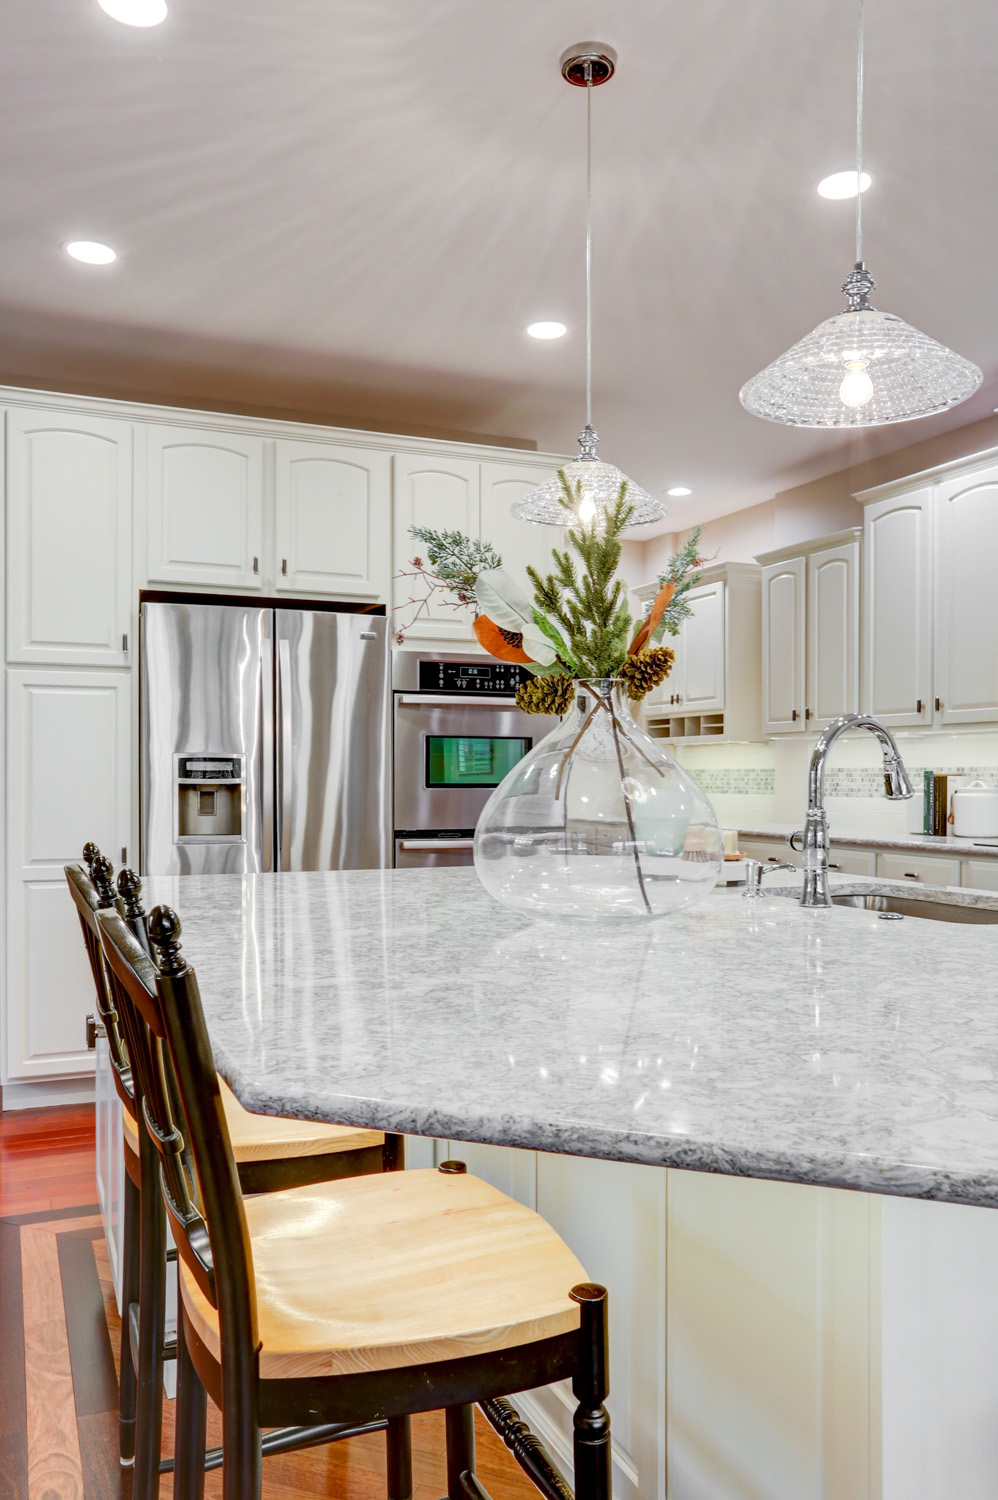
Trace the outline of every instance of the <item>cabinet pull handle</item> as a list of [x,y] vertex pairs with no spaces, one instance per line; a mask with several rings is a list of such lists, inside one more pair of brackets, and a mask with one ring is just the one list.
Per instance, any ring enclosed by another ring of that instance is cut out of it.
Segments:
[[283,557],[282,562],[282,568],[281,566],[282,575],[287,575],[287,559]]
[[834,870],[839,870],[842,868],[840,864],[832,862],[828,862],[828,868]]
[[796,722],[799,717],[798,710],[794,709],[792,711],[792,721]]
[[127,655],[128,649],[128,636],[127,632],[122,634],[122,653]]
[[915,872],[904,872],[904,878],[909,878],[911,879],[918,880],[922,877]]
[[254,556],[253,559],[252,570],[254,574],[259,574],[259,561],[258,556]]
[[805,710],[805,721],[809,720],[812,716],[812,711],[806,707]]
[[123,845],[121,848],[121,864],[123,865],[127,864],[127,846]]
[[921,715],[923,711],[923,701],[919,698],[916,704],[916,714]]
[[942,710],[943,706],[942,700],[938,696],[935,699],[935,710],[938,712]]

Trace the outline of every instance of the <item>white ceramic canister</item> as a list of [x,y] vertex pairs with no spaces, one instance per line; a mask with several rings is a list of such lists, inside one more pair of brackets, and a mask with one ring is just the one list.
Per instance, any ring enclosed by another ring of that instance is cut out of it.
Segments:
[[988,787],[981,781],[977,780],[964,787],[956,788],[952,795],[952,831],[957,837],[998,837],[998,788]]

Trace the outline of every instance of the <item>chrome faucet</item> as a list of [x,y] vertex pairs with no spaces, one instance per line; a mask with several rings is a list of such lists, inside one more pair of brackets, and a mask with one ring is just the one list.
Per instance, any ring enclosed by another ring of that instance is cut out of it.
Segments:
[[[850,714],[832,721],[819,738],[812,754],[809,776],[809,801],[804,829],[789,836],[787,841],[792,849],[803,854],[803,887],[800,904],[805,907],[827,907],[831,905],[828,887],[828,831],[824,803],[824,774],[829,751],[840,735],[851,729],[867,729],[878,739],[883,757],[885,795],[891,800],[911,798],[913,789],[893,735],[881,722],[867,714]],[[794,840],[800,838],[802,842],[799,849]]]

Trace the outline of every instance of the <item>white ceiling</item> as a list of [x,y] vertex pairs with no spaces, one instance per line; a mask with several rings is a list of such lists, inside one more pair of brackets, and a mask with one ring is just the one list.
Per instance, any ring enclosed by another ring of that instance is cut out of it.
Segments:
[[[985,391],[949,416],[861,437],[792,431],[747,416],[736,399],[741,382],[841,305],[837,287],[852,263],[852,204],[820,200],[813,185],[853,156],[854,0],[208,0],[171,0],[168,23],[148,32],[113,23],[92,0],[5,0],[0,10],[0,371],[6,378],[79,380],[323,410],[345,419],[534,438],[542,449],[571,452],[583,417],[583,94],[561,83],[557,58],[567,44],[592,36],[619,49],[619,75],[594,96],[595,414],[604,454],[654,493],[687,482],[696,495],[670,504],[669,528],[764,500],[781,488],[987,414],[998,402],[998,282],[995,278],[998,15],[996,0],[868,0],[867,259],[880,285],[874,300],[983,366]],[[70,263],[58,247],[69,237],[104,238],[121,252],[116,266],[102,271]],[[555,344],[529,340],[524,325],[550,316],[567,322],[570,335]]]

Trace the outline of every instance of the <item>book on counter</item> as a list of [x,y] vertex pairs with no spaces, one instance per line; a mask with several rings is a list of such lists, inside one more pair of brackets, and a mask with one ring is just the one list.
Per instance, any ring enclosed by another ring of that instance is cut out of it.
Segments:
[[923,830],[926,835],[944,838],[948,832],[948,774],[926,771],[924,775]]

